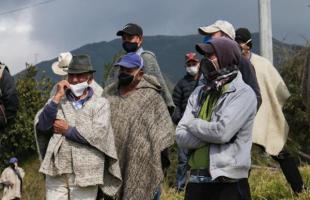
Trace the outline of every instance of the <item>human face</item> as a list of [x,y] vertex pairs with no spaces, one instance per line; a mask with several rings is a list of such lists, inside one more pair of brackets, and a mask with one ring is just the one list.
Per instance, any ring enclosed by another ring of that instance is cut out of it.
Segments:
[[89,73],[83,73],[79,74],[68,74],[68,82],[73,85],[81,83],[87,81],[89,84],[91,81],[91,74]]
[[197,65],[198,63],[198,62],[194,60],[191,60],[186,63],[186,67],[192,67]]
[[186,65],[186,70],[188,74],[194,77],[198,74],[199,70],[200,67],[199,62],[198,62],[194,60],[191,60],[187,62]]
[[120,66],[119,75],[119,81],[120,87],[126,87],[134,85],[139,82],[142,78],[143,74],[143,71],[141,69],[137,68],[127,68]]
[[219,64],[218,59],[215,53],[211,54],[206,54],[205,57],[210,60],[213,64],[216,71],[218,71],[220,68]]
[[215,32],[211,34],[211,38],[219,38],[224,36],[224,34],[220,31],[216,31],[218,32]]
[[122,41],[124,42],[137,43],[139,47],[141,46],[143,39],[143,37],[141,36],[135,35],[131,35],[124,33],[122,36]]
[[238,43],[241,49],[242,53],[242,55],[246,57],[247,58],[251,57],[250,56],[250,47],[248,46],[248,42],[240,42]]

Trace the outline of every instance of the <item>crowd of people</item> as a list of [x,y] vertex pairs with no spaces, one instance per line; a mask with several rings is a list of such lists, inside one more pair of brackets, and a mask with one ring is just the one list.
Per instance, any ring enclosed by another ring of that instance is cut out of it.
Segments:
[[[252,40],[250,31],[245,28],[234,29],[233,25],[226,21],[218,20],[213,24],[197,28],[199,32],[204,38],[201,43],[193,44],[197,52],[186,52],[184,64],[185,75],[176,85],[171,95],[154,53],[143,49],[143,29],[137,24],[129,23],[116,33],[122,40],[122,46],[125,52],[110,71],[104,89],[94,79],[94,71],[89,55],[73,55],[69,52],[61,53],[52,67],[54,73],[62,78],[50,92],[50,97],[43,108],[38,112],[34,120],[34,131],[41,164],[39,172],[45,175],[45,196],[47,200],[79,199],[88,200],[102,199],[137,200],[159,200],[161,195],[161,184],[170,165],[169,149],[176,141],[178,148],[178,163],[175,187],[177,191],[185,191],[185,200],[227,200],[252,199],[248,179],[251,167],[251,152],[252,144],[258,145],[278,162],[287,180],[295,193],[302,192],[305,187],[295,161],[285,146],[289,128],[282,112],[282,108],[290,94],[280,75],[272,64],[266,59],[251,52]],[[1,91],[0,114],[0,128],[4,127],[16,113],[18,102],[17,95],[7,68],[0,65]],[[1,175],[0,184],[5,187],[3,200],[21,199],[23,170],[17,166],[17,158],[11,158],[8,166]]]

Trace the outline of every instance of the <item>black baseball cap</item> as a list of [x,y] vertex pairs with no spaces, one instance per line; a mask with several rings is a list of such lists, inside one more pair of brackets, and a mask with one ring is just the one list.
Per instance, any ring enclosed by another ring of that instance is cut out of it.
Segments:
[[120,30],[115,34],[118,36],[122,36],[123,34],[134,35],[143,36],[143,32],[142,28],[138,25],[133,23],[129,23],[125,25],[122,30]]

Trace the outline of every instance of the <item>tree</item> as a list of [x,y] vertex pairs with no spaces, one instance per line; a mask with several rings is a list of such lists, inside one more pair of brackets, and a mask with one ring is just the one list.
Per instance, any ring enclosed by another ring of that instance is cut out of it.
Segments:
[[[19,108],[15,122],[9,125],[4,132],[0,134],[0,160],[3,161],[7,160],[10,156],[17,156],[19,157],[28,155],[36,151],[36,147],[34,138],[33,127],[33,122],[35,115],[39,109],[43,107],[49,96],[50,91],[52,86],[50,80],[44,77],[43,77],[38,80],[36,80],[37,71],[36,67],[32,65],[26,64],[26,71],[17,77],[16,85],[19,96],[20,103]],[[0,162],[0,169],[4,166],[5,162]]]
[[289,146],[296,148],[298,153],[300,150],[307,153],[310,153],[310,146],[308,145],[310,142],[310,128],[309,107],[307,110],[306,104],[302,96],[303,91],[305,88],[301,87],[302,83],[302,79],[305,73],[304,68],[306,57],[308,54],[309,48],[305,48],[301,50],[296,55],[290,56],[288,60],[284,63],[281,69],[281,74],[287,85],[290,92],[291,92],[291,96],[284,106],[284,112],[290,128],[289,139]]
[[117,70],[114,67],[114,63],[115,63],[125,54],[123,53],[125,52],[121,51],[119,52],[113,56],[112,61],[105,64],[104,67],[103,77],[104,83],[103,81],[102,86],[105,86],[110,84],[115,79],[117,74]]

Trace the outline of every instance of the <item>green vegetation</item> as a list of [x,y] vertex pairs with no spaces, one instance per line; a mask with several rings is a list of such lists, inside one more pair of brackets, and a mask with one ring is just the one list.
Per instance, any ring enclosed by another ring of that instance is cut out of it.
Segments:
[[[250,184],[253,200],[309,200],[310,196],[310,191],[309,189],[298,196],[293,194],[282,173],[278,168],[271,169],[263,167],[259,169],[254,169],[251,171]],[[33,157],[26,162],[21,165],[26,170],[26,175],[24,181],[24,187],[23,200],[43,200],[45,191],[43,175],[38,173],[39,165],[39,161]],[[167,179],[163,185],[162,200],[183,200],[184,193],[178,193],[171,187],[169,187],[169,182]],[[310,187],[310,166],[306,166],[300,168],[305,183],[308,188]],[[173,178],[175,177],[171,173],[169,177]],[[1,191],[0,194],[1,197]]]
[[[310,196],[310,191],[309,189],[298,196],[293,194],[282,173],[279,169],[270,170],[270,169],[267,170],[263,168],[261,169],[254,169],[251,171],[250,182],[251,192],[253,200],[309,200]],[[173,189],[168,187],[166,182],[163,187],[164,191],[162,197],[163,200],[183,200],[184,193],[178,193]],[[300,169],[306,185],[309,187],[310,183],[310,166],[306,167],[301,167]]]
[[304,99],[302,95],[302,82],[305,62],[308,54],[310,50],[309,48],[304,48],[294,55],[290,56],[284,56],[287,58],[281,67],[280,73],[282,76],[288,88],[291,93],[291,96],[284,106],[284,112],[290,128],[289,138],[289,147],[296,152],[300,150],[309,154],[310,150],[310,132],[310,127],[309,108],[306,108],[307,102],[304,102]]

